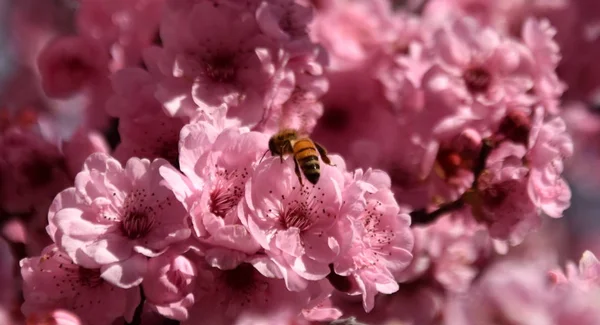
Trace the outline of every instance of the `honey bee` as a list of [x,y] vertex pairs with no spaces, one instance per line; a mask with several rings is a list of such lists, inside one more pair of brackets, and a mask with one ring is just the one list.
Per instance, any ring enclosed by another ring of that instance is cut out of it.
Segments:
[[295,129],[283,129],[272,137],[269,141],[269,150],[273,156],[279,156],[282,163],[283,161],[283,155],[292,154],[294,158],[295,168],[295,172],[299,180],[301,187],[303,184],[301,171],[309,182],[315,185],[320,177],[319,155],[325,164],[334,166],[327,155],[327,150],[317,143],[306,137],[300,137]]

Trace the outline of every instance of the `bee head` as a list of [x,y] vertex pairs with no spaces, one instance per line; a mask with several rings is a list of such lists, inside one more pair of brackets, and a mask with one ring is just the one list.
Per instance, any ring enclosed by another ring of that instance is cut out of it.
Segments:
[[278,146],[274,137],[272,137],[269,141],[268,148],[269,146],[269,151],[270,151],[272,155],[281,155],[280,148],[279,144]]

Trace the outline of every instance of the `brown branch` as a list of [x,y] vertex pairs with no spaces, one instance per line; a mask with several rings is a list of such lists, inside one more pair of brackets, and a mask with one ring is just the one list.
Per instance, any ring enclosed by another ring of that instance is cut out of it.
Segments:
[[[457,200],[442,204],[435,210],[431,212],[427,212],[425,208],[416,210],[410,213],[412,221],[412,225],[422,225],[432,223],[439,217],[444,214],[458,210],[464,207],[465,203],[463,194]],[[470,189],[476,189],[478,185],[478,181],[479,177],[485,168],[488,157],[496,145],[491,139],[482,139],[482,146],[477,159],[473,168],[473,172],[474,178]]]

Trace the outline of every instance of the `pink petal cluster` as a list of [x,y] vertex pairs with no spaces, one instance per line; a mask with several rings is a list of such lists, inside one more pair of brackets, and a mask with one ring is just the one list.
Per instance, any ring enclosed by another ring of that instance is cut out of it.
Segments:
[[[590,110],[600,78],[595,63],[600,34],[596,3],[590,0],[485,1],[481,0],[65,0],[43,5],[24,0],[14,4],[6,27],[14,53],[0,68],[16,66],[0,88],[0,234],[11,255],[0,267],[0,278],[16,284],[0,296],[0,323],[10,325],[111,325],[386,324],[442,325],[465,324],[600,324],[597,258],[587,251],[577,267],[569,262],[564,273],[555,268],[565,240],[552,237],[542,226],[557,222],[571,205],[572,192],[562,173],[571,166],[579,177],[595,182],[593,165],[598,155],[592,147],[600,125]],[[276,153],[270,139],[282,129],[294,129],[299,134]],[[318,182],[307,182],[310,167],[319,175]]]
[[596,324],[600,319],[600,313],[595,306],[597,296],[589,295],[580,291],[567,289],[563,290],[555,290],[546,280],[542,271],[534,265],[515,265],[508,262],[504,262],[491,267],[479,281],[467,294],[454,298],[448,305],[446,324],[510,324],[517,323],[554,324]]

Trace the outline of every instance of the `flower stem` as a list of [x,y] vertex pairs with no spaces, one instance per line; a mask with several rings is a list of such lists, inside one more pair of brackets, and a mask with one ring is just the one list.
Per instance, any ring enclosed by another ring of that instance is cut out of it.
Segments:
[[[420,225],[432,223],[439,217],[444,214],[461,209],[465,204],[465,196],[464,193],[457,200],[440,205],[436,210],[429,212],[424,208],[416,210],[410,213],[412,221],[412,225]],[[473,169],[474,178],[470,189],[475,190],[477,189],[479,177],[485,168],[487,159],[492,151],[496,146],[496,144],[492,139],[482,139],[482,147]]]
[[142,323],[142,317],[143,307],[145,303],[146,297],[145,299],[145,294],[142,287],[140,285],[140,292],[141,298],[140,303],[136,308],[134,315],[131,322],[126,324],[129,325],[141,325]]

